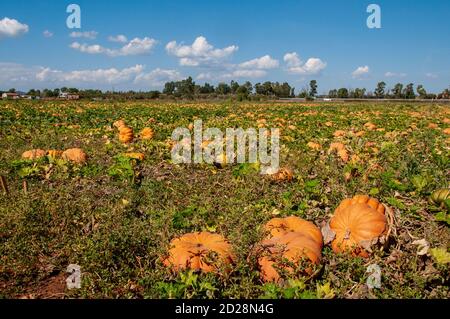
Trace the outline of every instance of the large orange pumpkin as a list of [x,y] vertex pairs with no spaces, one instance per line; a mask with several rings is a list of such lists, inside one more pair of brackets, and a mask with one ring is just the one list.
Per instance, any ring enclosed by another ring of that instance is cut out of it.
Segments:
[[332,250],[338,253],[345,251],[363,257],[368,257],[372,246],[379,243],[386,244],[393,225],[393,216],[390,210],[388,212],[384,205],[377,200],[366,195],[358,195],[350,199],[344,199],[336,209],[328,225],[321,229],[326,243],[331,242]]
[[[296,268],[300,266],[302,261],[305,260],[317,265],[321,258],[321,246],[309,236],[302,233],[290,232],[283,235],[264,240],[260,243],[259,248],[261,252],[261,256],[258,260],[259,267],[262,280],[266,282],[279,281],[281,277],[278,269],[291,273],[295,270],[290,265],[283,262],[285,259],[291,263],[293,263]],[[308,265],[304,270],[305,273],[312,274],[312,270]]]
[[189,233],[177,238],[173,239],[170,246],[169,255],[163,262],[165,266],[171,267],[175,270],[191,269],[196,271],[211,272],[218,270],[221,265],[230,265],[234,259],[231,246],[222,235],[205,232],[196,232],[194,233]]
[[125,126],[124,126],[119,129],[119,141],[123,143],[128,143],[132,142],[134,137],[133,130],[132,128]]
[[46,156],[46,151],[45,151],[41,149],[35,149],[31,150],[23,152],[22,157],[24,159],[33,160]]
[[140,134],[141,138],[145,140],[149,140],[153,138],[154,134],[154,131],[150,128],[147,127],[143,129]]
[[62,157],[64,160],[73,162],[78,164],[82,164],[86,162],[87,158],[87,156],[85,152],[82,149],[78,148],[71,148],[73,149],[68,149],[62,153]]
[[311,222],[305,220],[296,216],[291,216],[284,218],[274,218],[269,221],[265,224],[264,229],[269,233],[270,237],[277,237],[282,236],[288,233],[294,232],[300,234],[311,237],[321,248],[323,243],[322,235],[320,229]]

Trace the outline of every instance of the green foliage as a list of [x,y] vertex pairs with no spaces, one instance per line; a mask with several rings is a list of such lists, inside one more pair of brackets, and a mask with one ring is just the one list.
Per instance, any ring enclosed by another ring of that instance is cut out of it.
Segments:
[[114,157],[115,163],[108,169],[108,173],[110,176],[119,180],[127,180],[131,182],[134,181],[135,175],[135,168],[137,160],[128,157],[123,155],[118,155]]
[[[431,249],[427,255],[417,257],[417,247],[409,243],[409,238],[425,238],[430,246],[448,250],[450,230],[448,226],[449,202],[437,205],[429,202],[429,195],[433,190],[448,186],[448,151],[446,147],[445,120],[448,116],[448,106],[437,103],[430,105],[419,103],[312,103],[236,102],[237,90],[249,92],[249,84],[235,83],[220,86],[234,96],[228,102],[106,101],[0,101],[0,175],[5,177],[9,193],[0,190],[0,264],[1,297],[17,298],[30,294],[39,299],[58,296],[69,298],[332,298],[448,298],[448,263],[444,263],[446,256]],[[376,252],[366,259],[333,253],[328,245],[323,248],[320,269],[312,278],[297,269],[278,284],[261,283],[257,260],[251,253],[263,236],[262,227],[270,218],[295,215],[320,225],[328,219],[341,200],[356,194],[369,194],[392,208],[397,218],[397,236],[384,252]],[[265,118],[267,127],[282,127],[280,164],[295,171],[295,181],[274,183],[260,175],[256,164],[233,164],[219,170],[209,165],[197,164],[173,165],[166,142],[175,127],[184,127],[201,117],[204,127],[256,127],[258,119]],[[210,231],[226,236],[237,256],[231,271],[214,274],[189,273],[177,274],[161,264],[171,239],[190,231]],[[19,160],[23,151],[36,148],[65,150],[74,147],[83,148],[90,158],[84,166],[46,157],[34,161]],[[50,292],[45,288],[64,275],[69,263],[79,263],[84,274],[82,288],[78,290]],[[117,133],[110,124],[121,118],[137,132],[148,125],[156,131],[152,141],[137,140],[124,147],[117,139]],[[342,130],[349,133],[339,138],[346,146],[350,155],[357,155],[360,161],[343,163],[338,156],[327,152],[335,130]],[[364,290],[367,278],[366,268],[371,262],[382,266],[382,289]],[[125,152],[143,152],[147,160],[139,162],[120,155]],[[211,94],[211,87],[206,84],[200,88],[195,83],[194,94]],[[310,141],[322,144],[321,151],[308,150],[306,144]],[[363,125],[370,121],[383,130],[367,130]],[[288,87],[279,84],[279,93],[288,94]],[[367,141],[375,144],[378,153],[366,147]],[[436,123],[440,129],[427,128],[430,121]],[[359,130],[366,132],[362,137],[354,135]],[[22,191],[24,179],[27,185],[27,192]]]

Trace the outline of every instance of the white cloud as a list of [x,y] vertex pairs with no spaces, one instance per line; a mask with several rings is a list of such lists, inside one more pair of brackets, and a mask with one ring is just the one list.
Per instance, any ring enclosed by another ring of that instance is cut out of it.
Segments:
[[73,84],[87,83],[98,84],[117,84],[132,80],[143,71],[144,67],[141,65],[136,65],[133,67],[125,68],[121,70],[114,68],[90,70],[83,70],[69,71],[67,72],[58,70],[54,70],[50,68],[42,68],[36,75],[36,79],[40,81]]
[[81,44],[77,42],[73,42],[70,46],[72,48],[81,52],[91,54],[99,54],[104,53],[108,50],[101,46],[96,44],[94,45]]
[[408,75],[405,73],[401,73],[391,72],[389,71],[384,74],[386,78],[387,77],[405,77]]
[[143,85],[150,87],[159,87],[170,81],[177,81],[183,79],[183,78],[179,71],[175,70],[158,68],[148,73],[140,73],[135,79],[133,83]]
[[128,43],[119,50],[111,50],[113,56],[118,55],[116,56],[138,55],[147,53],[151,51],[151,50],[157,42],[155,39],[151,39],[151,38],[146,37],[142,39],[138,38],[135,38]]
[[6,17],[1,20],[0,21],[0,38],[5,37],[16,37],[26,33],[30,30],[29,29],[28,25],[20,23],[19,21]]
[[288,72],[293,74],[310,75],[316,75],[321,73],[321,71],[325,69],[328,63],[322,61],[320,58],[309,58],[304,64],[296,52],[291,53],[286,53],[283,58],[286,63]]
[[301,61],[297,53],[295,52],[291,52],[293,53],[286,53],[283,58],[283,59],[286,63],[288,67],[297,67],[301,65]]
[[27,83],[30,79],[34,79],[35,75],[38,70],[37,68],[28,68],[20,64],[0,62],[0,87],[6,88],[15,87],[19,87]]
[[369,66],[365,65],[367,66],[361,66],[357,68],[357,69],[352,72],[352,77],[355,79],[361,79],[368,76],[370,70]]
[[125,43],[128,41],[127,37],[124,35],[118,35],[116,36],[110,36],[109,35],[108,40],[112,42]]
[[145,88],[143,89],[155,88],[160,89],[168,81],[174,81],[183,79],[182,75],[177,70],[155,69],[146,73],[143,65],[137,65],[122,69],[114,68],[106,68],[65,71],[48,67],[36,66],[26,66],[14,63],[0,63],[0,87],[9,88],[14,87],[18,89],[35,88],[50,88],[66,86],[70,86],[82,88],[88,88],[111,89],[112,85],[122,88],[130,89]]
[[276,68],[280,65],[279,64],[278,60],[271,58],[270,55],[265,55],[265,56],[247,61],[240,64],[239,65],[240,68],[259,69],[271,69]]
[[77,32],[75,31],[69,34],[70,37],[75,38],[82,38],[91,39],[96,39],[98,32],[94,31]]
[[53,37],[54,34],[50,31],[49,30],[45,30],[43,33],[43,36],[47,38]]
[[266,71],[262,70],[236,70],[232,72],[224,75],[223,77],[226,78],[257,78],[265,76],[267,73]]
[[156,40],[146,37],[142,39],[138,38],[132,39],[129,43],[118,49],[109,49],[97,44],[91,45],[85,44],[81,44],[77,42],[73,42],[70,47],[81,52],[91,54],[105,54],[112,57],[122,56],[139,55],[149,53],[157,42]]
[[186,45],[178,44],[175,40],[166,44],[166,51],[170,54],[179,58],[179,64],[183,66],[190,66],[211,65],[218,64],[238,50],[238,47],[234,45],[229,46],[222,49],[215,49],[212,45],[208,43],[205,37],[199,35],[191,45]]
[[437,79],[439,76],[435,73],[427,73],[425,74],[427,78],[433,79]]
[[211,72],[204,72],[206,73],[201,73],[196,76],[196,79],[199,80],[212,80],[216,79],[216,75],[215,77]]

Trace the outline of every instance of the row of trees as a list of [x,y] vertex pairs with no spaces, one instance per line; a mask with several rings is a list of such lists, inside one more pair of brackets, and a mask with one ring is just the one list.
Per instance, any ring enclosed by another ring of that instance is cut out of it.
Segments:
[[245,83],[241,84],[233,80],[229,84],[224,82],[219,83],[216,87],[208,83],[201,85],[196,84],[190,76],[187,79],[179,81],[172,81],[166,83],[162,92],[163,94],[171,96],[189,98],[193,98],[200,95],[208,95],[213,96],[222,95],[236,95],[240,99],[249,99],[251,95],[269,96],[281,98],[295,97],[294,92],[295,88],[291,87],[287,82],[282,83],[276,82],[271,82],[257,83],[253,86],[251,82],[247,81]]
[[[203,85],[196,84],[193,78],[189,77],[180,81],[173,81],[165,83],[164,88],[162,92],[158,91],[130,91],[124,92],[93,90],[91,89],[84,90],[64,87],[51,90],[47,89],[41,90],[32,89],[26,94],[33,97],[54,98],[59,96],[63,92],[77,94],[82,98],[128,99],[155,99],[164,97],[189,99],[204,98],[235,97],[239,100],[274,98],[289,98],[296,97],[294,92],[295,88],[290,86],[287,82],[282,83],[267,81],[263,83],[257,83],[254,85],[248,81],[241,84],[233,80],[229,83],[221,82],[215,86],[205,82]],[[421,84],[414,88],[413,82],[406,85],[398,83],[391,89],[386,89],[386,82],[379,82],[373,92],[368,91],[364,88],[357,88],[351,89],[345,88],[333,89],[329,91],[328,95],[324,95],[318,96],[318,84],[316,80],[311,80],[308,87],[301,89],[297,97],[311,99],[317,97],[340,98],[350,98],[355,99],[366,98],[413,99],[417,98],[424,99],[450,99],[450,93],[448,88],[439,94],[429,94]],[[10,89],[9,92],[15,92],[15,89]]]
[[401,83],[397,83],[392,89],[386,90],[386,82],[379,82],[373,92],[366,92],[366,88],[359,88],[351,89],[343,88],[330,90],[327,97],[334,98],[375,98],[382,99],[386,98],[393,99],[413,99],[417,98],[422,99],[449,99],[450,95],[449,89],[445,89],[442,93],[438,94],[427,93],[427,92],[423,85],[418,85],[414,90],[414,84],[410,83],[405,86]]

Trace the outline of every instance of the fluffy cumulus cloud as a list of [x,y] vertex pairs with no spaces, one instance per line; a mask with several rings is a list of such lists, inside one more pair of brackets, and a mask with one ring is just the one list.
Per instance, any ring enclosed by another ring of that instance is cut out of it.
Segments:
[[128,41],[127,37],[124,35],[118,35],[116,36],[110,36],[109,35],[108,40],[112,42],[125,43]]
[[239,64],[239,67],[245,69],[271,69],[276,68],[280,65],[279,64],[278,60],[271,58],[270,55],[265,55],[265,56],[258,58],[253,59]]
[[325,69],[328,63],[322,61],[320,58],[309,58],[304,64],[296,52],[286,53],[283,58],[284,62],[285,62],[287,67],[287,71],[292,74],[309,75],[316,75],[321,73],[321,71]]
[[29,29],[28,25],[19,22],[19,21],[6,17],[0,20],[0,38],[7,37],[16,37],[24,34],[28,32],[30,30]]
[[385,76],[386,77],[391,78],[398,77],[402,78],[407,76],[407,74],[405,73],[401,73],[391,72],[389,71],[384,74]]
[[238,50],[237,46],[233,45],[220,49],[215,48],[209,43],[205,37],[199,35],[191,45],[178,44],[175,40],[167,43],[166,48],[167,53],[176,57],[179,58],[179,64],[183,66],[189,66],[212,65],[220,63],[225,59],[229,57]]
[[166,82],[173,81],[177,81],[183,79],[183,77],[179,71],[175,70],[167,69],[162,69],[158,68],[148,73],[141,73],[135,78],[134,83],[138,85],[144,85],[152,88],[159,87],[163,86]]
[[437,79],[439,77],[438,74],[429,72],[430,73],[426,73],[425,76],[430,79]]
[[85,44],[81,44],[78,42],[73,42],[70,47],[81,52],[91,54],[105,54],[112,57],[122,56],[139,55],[145,54],[150,52],[156,44],[157,42],[156,40],[151,38],[146,37],[141,39],[139,38],[135,38],[120,48],[114,49],[106,48],[100,45],[96,44],[91,45]]
[[369,66],[365,65],[367,66],[361,66],[357,68],[357,69],[352,72],[352,77],[355,79],[361,79],[365,78],[369,75],[370,71],[370,70]]
[[97,38],[98,32],[94,31],[77,32],[75,31],[69,34],[70,37],[75,38],[83,38],[90,39],[92,40]]

